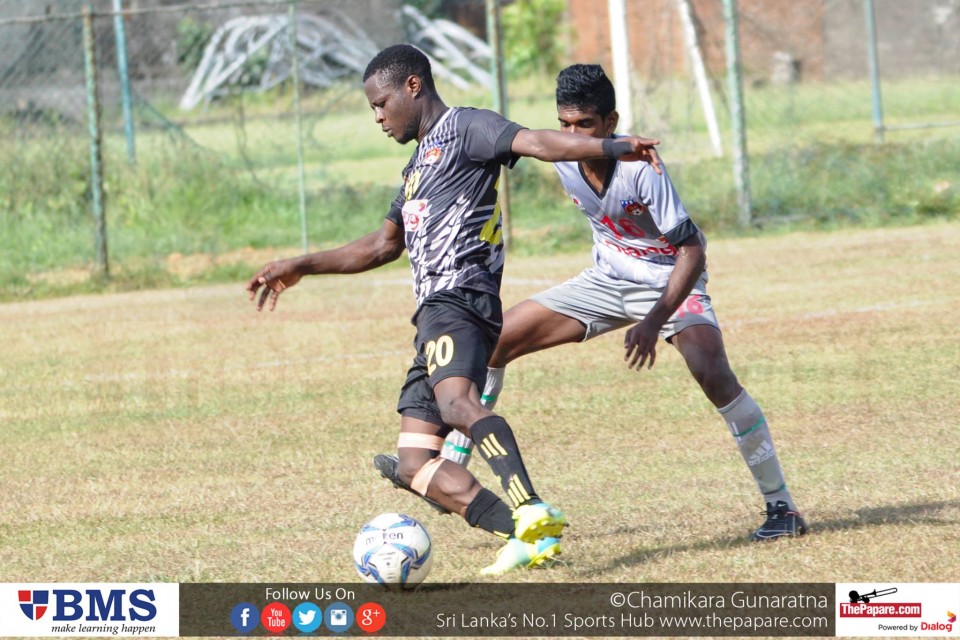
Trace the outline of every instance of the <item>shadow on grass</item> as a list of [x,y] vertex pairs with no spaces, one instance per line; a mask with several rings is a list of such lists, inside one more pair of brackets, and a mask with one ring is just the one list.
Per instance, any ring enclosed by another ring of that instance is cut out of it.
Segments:
[[817,521],[810,526],[816,532],[831,532],[853,530],[882,525],[936,525],[955,526],[960,524],[960,516],[951,518],[941,514],[945,509],[960,509],[960,499],[954,500],[911,503],[899,505],[871,507],[856,510],[850,517]]
[[[960,515],[951,518],[943,514],[943,510],[960,509],[960,499],[952,500],[910,503],[904,504],[861,508],[856,510],[848,517],[823,520],[808,520],[811,536],[823,533],[855,530],[886,525],[922,525],[957,526],[960,522]],[[590,567],[588,571],[592,574],[620,569],[626,566],[640,565],[655,560],[665,558],[677,553],[692,551],[706,551],[720,549],[733,549],[752,545],[748,535],[736,534],[688,543],[636,549],[601,568]],[[636,528],[622,527],[610,535],[638,532]]]

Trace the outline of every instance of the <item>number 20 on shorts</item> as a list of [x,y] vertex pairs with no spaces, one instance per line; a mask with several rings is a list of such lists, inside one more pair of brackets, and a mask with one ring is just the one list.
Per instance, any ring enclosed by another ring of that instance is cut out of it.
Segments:
[[432,340],[426,343],[426,355],[428,375],[432,375],[436,368],[445,366],[451,362],[454,352],[454,344],[452,338],[445,334],[436,340]]

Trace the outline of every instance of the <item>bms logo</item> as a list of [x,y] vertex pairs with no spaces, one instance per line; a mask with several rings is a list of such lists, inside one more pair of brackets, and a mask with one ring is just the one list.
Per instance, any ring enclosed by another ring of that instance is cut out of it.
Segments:
[[18,590],[18,600],[21,609],[28,619],[33,620],[40,620],[46,612],[48,607],[49,597],[49,592],[45,590]]
[[[123,589],[104,590],[90,589],[83,591],[71,589],[54,589],[49,591],[43,590],[18,590],[19,605],[24,614],[31,620],[39,620],[52,604],[53,610],[52,622],[93,621],[149,621],[156,617],[155,595],[153,589],[135,589],[129,592]],[[53,602],[49,603],[51,593]]]

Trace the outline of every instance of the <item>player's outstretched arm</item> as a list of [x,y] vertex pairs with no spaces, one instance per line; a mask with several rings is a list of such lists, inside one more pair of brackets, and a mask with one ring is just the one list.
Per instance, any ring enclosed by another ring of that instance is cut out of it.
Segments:
[[257,302],[257,310],[261,311],[269,298],[269,310],[275,310],[279,294],[298,283],[303,276],[334,273],[347,274],[367,271],[396,260],[405,249],[402,229],[393,221],[386,219],[380,229],[336,249],[318,252],[284,260],[270,262],[258,271],[248,282],[245,288],[250,300],[254,300],[259,289],[264,287]]
[[627,161],[644,161],[650,163],[657,173],[661,173],[660,160],[655,148],[661,141],[635,136],[628,136],[613,138],[595,138],[587,135],[549,130],[533,130],[525,129],[518,132],[513,141],[511,148],[512,152],[520,156],[532,157],[549,162],[592,160],[606,158]]

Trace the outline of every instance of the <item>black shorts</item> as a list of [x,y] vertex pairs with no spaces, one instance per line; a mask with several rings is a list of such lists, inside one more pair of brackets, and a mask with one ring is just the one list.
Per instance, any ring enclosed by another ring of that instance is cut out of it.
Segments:
[[486,381],[487,364],[496,346],[502,327],[502,309],[499,297],[489,293],[457,288],[438,292],[426,298],[411,321],[418,329],[413,343],[417,353],[403,386],[397,408],[399,413],[439,425],[443,424],[433,390],[435,384],[448,377],[465,377],[470,379],[482,390]]

